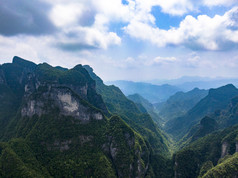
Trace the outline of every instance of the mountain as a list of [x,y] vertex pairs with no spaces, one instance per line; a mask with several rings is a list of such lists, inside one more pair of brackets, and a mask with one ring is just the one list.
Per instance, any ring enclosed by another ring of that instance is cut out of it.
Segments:
[[238,175],[238,153],[236,153],[233,155],[228,157],[220,163],[214,167],[212,167],[206,171],[205,170],[205,174],[203,176],[204,178],[215,177],[237,177]]
[[213,133],[201,138],[174,154],[174,163],[175,169],[174,176],[179,178],[180,177],[188,177],[192,178],[199,177],[234,177],[238,175],[237,164],[238,164],[237,159],[238,144],[237,140],[238,126],[236,126],[220,131]]
[[159,117],[157,113],[156,113],[153,105],[147,100],[138,94],[134,94],[132,95],[128,95],[127,98],[131,100],[137,105],[138,109],[140,109],[141,112],[148,112],[149,116],[150,115],[154,122],[158,124],[159,125],[161,125],[163,122],[162,118]]
[[206,90],[201,90],[197,88],[194,88],[194,89],[188,92],[178,92],[170,97],[166,102],[157,104],[154,104],[156,110],[161,117],[166,121],[170,120],[183,115],[185,114],[192,108],[203,98],[208,94],[208,91]]
[[[177,143],[172,143],[171,139],[163,132],[153,120],[153,105],[137,94],[126,97],[118,87],[105,85],[101,79],[95,74],[90,66],[77,65],[71,69],[59,67],[53,67],[45,63],[38,65],[18,57],[14,57],[13,62],[0,65],[0,177],[163,177],[228,177],[237,176],[238,127],[237,122],[238,100],[237,89],[232,85],[228,85],[215,89],[211,89],[205,97],[187,112],[194,120],[186,120],[192,127],[182,125],[182,129],[191,128],[182,144],[182,148],[171,156],[171,152],[181,147],[175,147]],[[186,93],[182,93],[182,98],[186,98]],[[199,114],[206,117],[198,117]]]
[[206,89],[215,88],[228,84],[226,83],[231,83],[236,86],[238,86],[238,79],[214,79],[216,80],[204,81],[186,82],[182,84],[176,85],[178,87],[184,90],[184,91],[188,91],[195,87],[201,88],[202,89]]
[[182,146],[194,141],[208,134],[218,130],[234,126],[234,125],[238,124],[238,119],[237,121],[238,115],[238,96],[237,96],[233,98],[232,98],[229,105],[225,109],[217,110],[213,113],[208,116],[205,116],[200,122],[200,124],[198,124],[192,127],[190,130],[183,138],[180,142],[179,144]]
[[233,97],[238,96],[238,90],[234,85],[230,84],[227,85],[216,89],[210,89],[208,95],[199,102],[183,116],[173,119],[167,122],[165,126],[166,131],[174,136],[174,138],[179,139],[183,137],[189,130],[191,128],[196,124],[198,123],[200,119],[209,114],[211,114],[217,110],[226,108]]
[[238,124],[238,119],[237,121],[238,115],[238,96],[237,96],[233,98],[232,98],[230,102],[230,103],[226,109],[219,110],[215,112],[211,115],[212,118],[216,120],[219,125],[219,128],[223,129],[224,128],[230,127],[236,124]]
[[149,83],[137,82],[128,81],[124,81],[120,80],[122,81],[114,81],[108,82],[105,84],[118,86],[125,95],[129,95],[136,94],[136,93],[140,95],[151,103],[157,103],[162,102],[166,100],[172,95],[181,90],[177,87],[166,84],[162,85],[153,85]]
[[158,167],[154,168],[150,157],[156,152],[164,153],[168,152],[168,147],[165,142],[166,140],[148,114],[135,114],[138,110],[134,103],[126,98],[117,87],[107,88],[109,92],[117,92],[112,94],[111,99],[121,99],[123,101],[118,106],[121,106],[121,113],[125,113],[124,109],[130,106],[127,110],[129,118],[114,115],[114,111],[117,110],[116,102],[111,104],[108,112],[108,102],[111,97],[107,95],[107,103],[104,103],[105,97],[97,93],[98,86],[83,65],[78,65],[71,69],[66,69],[59,67],[53,67],[45,63],[38,65],[15,56],[12,63],[0,65],[0,96],[1,100],[0,117],[0,131],[1,135],[0,140],[0,176],[3,177],[143,177],[163,173],[162,167]]
[[212,117],[205,116],[200,122],[192,127],[188,132],[177,144],[177,146],[180,148],[184,148],[182,147],[186,146],[200,138],[201,138],[213,132],[218,130],[219,128],[219,126],[215,119],[211,118]]
[[[190,82],[208,81],[219,79],[217,78],[201,77],[199,76],[181,76],[183,77],[173,79],[165,80],[152,80],[147,82],[158,85],[167,84],[174,85],[176,85],[174,86],[179,85]],[[197,87],[192,87],[195,88]]]
[[153,84],[160,85],[167,84],[179,87],[180,88],[184,91],[189,91],[193,89],[194,88],[206,89],[215,88],[226,85],[227,83],[231,83],[236,86],[238,86],[238,79],[236,78],[224,78],[220,77],[212,78],[207,77],[191,76],[184,76],[182,77],[177,79],[167,80],[158,80],[148,81]]
[[119,88],[113,85],[108,86],[104,84],[102,80],[94,73],[92,68],[87,65],[83,67],[88,71],[90,75],[96,82],[96,88],[97,92],[101,95],[109,111],[113,114],[118,115],[129,125],[136,131],[142,135],[149,143],[153,149],[154,152],[157,153],[165,155],[169,155],[169,144],[168,137],[163,133],[161,131],[158,127],[153,121],[149,114],[147,113],[141,112],[138,108],[135,103],[130,100],[123,94]]

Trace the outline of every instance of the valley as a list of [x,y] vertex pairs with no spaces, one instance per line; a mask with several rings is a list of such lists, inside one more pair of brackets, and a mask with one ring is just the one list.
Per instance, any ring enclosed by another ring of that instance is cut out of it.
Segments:
[[0,0],[0,178],[238,178],[238,0],[123,0]]
[[[174,86],[162,86],[150,85],[130,83],[122,90],[115,85],[106,85],[90,66],[80,64],[70,69],[59,67],[54,67],[46,63],[37,64],[15,56],[12,62],[0,65],[0,168],[0,177],[148,177],[160,177],[191,178],[202,177],[206,178],[215,177],[234,177],[238,176],[238,96],[238,90],[232,83],[212,89],[200,89],[195,87],[190,91],[184,91]],[[145,93],[149,94],[133,93],[128,94],[121,92],[130,88],[132,92],[140,90]],[[159,87],[158,97],[153,97]],[[154,88],[148,90],[148,86]]]

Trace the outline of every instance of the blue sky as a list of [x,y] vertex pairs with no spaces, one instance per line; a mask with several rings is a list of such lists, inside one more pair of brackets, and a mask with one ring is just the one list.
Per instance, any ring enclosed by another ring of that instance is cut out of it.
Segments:
[[88,64],[92,66],[97,74],[104,80],[128,80],[141,81],[157,79],[171,79],[183,76],[228,77],[238,77],[238,0],[203,0],[199,1],[191,0],[122,0],[56,0],[52,2],[48,0],[31,1],[27,0],[17,1],[19,0],[2,0],[0,8],[0,63],[10,62],[13,56],[17,55],[38,63],[46,62],[54,66],[59,65],[70,68],[78,64]]

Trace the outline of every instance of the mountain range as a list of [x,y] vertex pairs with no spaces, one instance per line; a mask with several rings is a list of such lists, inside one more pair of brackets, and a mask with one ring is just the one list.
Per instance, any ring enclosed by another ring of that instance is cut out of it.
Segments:
[[230,84],[227,85],[216,89],[210,89],[208,95],[204,98],[200,100],[197,104],[184,115],[176,118],[167,122],[165,128],[167,132],[175,136],[175,138],[180,138],[184,136],[189,129],[190,128],[194,125],[198,123],[200,119],[208,114],[211,114],[217,110],[222,109],[228,106],[229,103],[232,98],[238,95],[238,90],[234,85]]
[[169,97],[169,99],[165,102],[154,104],[156,110],[159,115],[166,121],[173,119],[173,118],[181,116],[185,114],[191,109],[202,99],[208,94],[208,91],[206,90],[201,90],[197,88],[194,88],[194,89],[188,92],[178,92],[173,95]]
[[167,84],[175,86],[179,88],[184,91],[189,91],[195,88],[206,89],[206,90],[212,88],[217,88],[226,84],[231,83],[236,86],[238,86],[238,78],[227,78],[221,77],[211,78],[207,77],[191,76],[184,76],[182,77],[177,79],[167,80],[156,80],[148,81],[148,82],[156,85],[160,85]]
[[[87,65],[77,65],[70,69],[58,66],[54,67],[46,63],[37,64],[15,56],[12,62],[0,65],[0,177],[135,177],[190,178],[203,177],[207,178],[214,177],[238,177],[238,171],[238,116],[238,90],[234,85],[230,84],[207,90],[196,88],[185,93],[172,86],[167,85],[168,92],[160,90],[162,86],[156,86],[138,83],[132,91],[141,89],[142,93],[147,93],[145,97],[138,93],[127,96],[117,86],[104,84],[103,80],[96,75],[91,67]],[[162,103],[153,103],[147,99],[148,95],[157,97],[153,101],[159,98]]]
[[[129,126],[118,116],[112,116],[109,112],[101,96],[96,91],[96,84],[82,65],[78,65],[71,69],[67,70],[62,70],[62,68],[55,68],[45,63],[38,65],[14,56],[13,62],[1,65],[1,91],[2,105],[8,104],[5,106],[9,110],[1,110],[1,128],[1,157],[0,161],[1,169],[1,176],[5,177],[70,177],[97,176],[102,177],[106,175],[110,177],[141,176],[145,175],[148,171],[150,150],[150,146],[143,137]],[[10,98],[15,107],[9,107],[8,99]]]
[[118,86],[125,95],[139,94],[140,95],[151,103],[157,103],[165,101],[172,95],[181,90],[180,88],[170,85],[166,84],[162,85],[154,85],[149,83],[137,82],[127,81],[120,80],[116,81],[110,81],[105,84]]

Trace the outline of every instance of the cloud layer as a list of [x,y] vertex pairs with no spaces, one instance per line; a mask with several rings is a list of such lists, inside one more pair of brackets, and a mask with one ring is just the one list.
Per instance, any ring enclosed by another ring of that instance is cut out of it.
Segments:
[[196,50],[200,49],[209,50],[220,50],[229,49],[233,45],[238,43],[238,7],[234,7],[223,15],[224,16],[217,15],[213,17],[210,17],[206,15],[200,15],[196,17],[196,18],[188,14],[180,24],[178,28],[172,28],[168,30],[164,30],[144,22],[135,20],[131,21],[129,25],[124,28],[125,32],[131,36],[143,40],[147,40],[155,44],[159,47],[162,47],[168,45],[182,45]]
[[[225,66],[230,69],[238,67],[237,59],[238,37],[238,0],[204,0],[200,1],[192,0],[96,0],[56,0],[52,1],[46,0],[10,0],[1,0],[0,5],[0,57],[4,59],[16,55],[31,59],[37,62],[45,61],[54,64],[70,67],[77,63],[85,63],[101,67],[100,72],[103,73],[111,67],[118,71],[116,75],[120,75],[121,69],[138,73],[136,69],[147,67],[146,75],[150,72],[149,68],[156,73],[157,68],[162,73],[166,73],[171,66],[175,69],[172,73],[173,75],[184,70],[192,70],[199,69],[198,73],[203,71],[214,65],[212,58],[222,58],[215,64],[220,69]],[[167,24],[168,28],[161,28],[159,21]],[[227,55],[232,59],[227,66],[225,61]],[[171,21],[162,19],[168,16]],[[129,76],[125,71],[125,77]],[[172,22],[175,18],[177,23]],[[109,74],[113,73],[111,68]]]
[[2,0],[0,3],[0,34],[8,36],[12,36],[20,34],[27,34],[36,35],[47,34],[55,32],[56,28],[55,27],[49,18],[47,13],[50,9],[49,5],[43,2],[23,0],[22,1],[14,0],[9,1],[7,0]]
[[[64,50],[74,51],[88,49],[106,49],[110,46],[115,45],[120,45],[123,37],[116,32],[123,29],[123,33],[137,39],[148,41],[160,47],[171,45],[182,45],[192,49],[215,50],[221,50],[228,49],[229,47],[238,43],[237,35],[238,31],[238,7],[234,5],[238,3],[234,0],[222,0],[210,1],[204,0],[199,3],[193,0],[184,0],[180,1],[174,0],[146,0],[127,0],[125,4],[120,0],[84,0],[80,1],[72,0],[68,1],[64,0],[58,0],[50,3],[46,1],[30,1],[24,0],[20,2],[16,0],[11,1],[3,0],[0,7],[0,34],[7,36],[12,36],[21,34],[30,35],[49,35],[54,36],[55,47]],[[167,30],[161,29],[156,25],[155,21],[160,19],[156,19],[151,12],[154,6],[160,7],[162,12],[175,16],[184,16],[184,18],[180,23],[179,27],[172,27]],[[211,7],[221,5],[230,7],[235,6],[224,14],[211,17],[205,14],[194,17],[191,15],[185,15],[192,11],[199,11],[200,7],[206,6]],[[117,24],[122,27],[115,31],[113,28]]]

